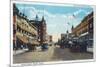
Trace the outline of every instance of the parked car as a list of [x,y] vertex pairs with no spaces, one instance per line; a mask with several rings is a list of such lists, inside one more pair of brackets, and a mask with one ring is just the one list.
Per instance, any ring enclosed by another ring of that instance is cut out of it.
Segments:
[[49,44],[45,43],[42,45],[42,49],[43,51],[48,49],[48,45]]
[[73,41],[70,46],[70,51],[73,52],[80,52],[80,46],[78,42],[77,41]]

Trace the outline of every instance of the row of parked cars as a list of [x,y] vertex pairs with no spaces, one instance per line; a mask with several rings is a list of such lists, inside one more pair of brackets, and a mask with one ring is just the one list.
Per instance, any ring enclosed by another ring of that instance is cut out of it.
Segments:
[[93,48],[93,40],[82,40],[84,41],[79,41],[73,42],[71,49],[70,47],[71,51],[75,51],[75,49],[77,53],[77,51],[80,52],[87,52],[88,47],[89,48]]
[[70,44],[71,46],[70,47],[70,51],[73,52],[86,52],[87,48],[87,42],[83,41],[81,42],[75,41],[74,40],[72,44]]
[[60,45],[60,48],[69,48],[71,52],[86,52],[88,47],[92,47],[93,45],[93,40],[84,40],[80,41],[78,40],[74,40],[72,41],[67,41],[66,43],[62,43],[58,44]]

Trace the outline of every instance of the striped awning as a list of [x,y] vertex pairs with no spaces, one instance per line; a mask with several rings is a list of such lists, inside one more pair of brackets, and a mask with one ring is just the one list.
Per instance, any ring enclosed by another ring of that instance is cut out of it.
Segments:
[[29,43],[33,45],[39,45],[39,42],[35,40],[33,40],[30,42],[28,37],[24,35],[21,33],[17,32],[16,35],[16,37],[22,41],[23,43],[28,44]]
[[16,24],[22,29],[33,34],[33,35],[37,35],[37,31],[33,28],[32,27],[30,32],[30,28],[29,30],[27,27],[21,25],[23,24],[18,23]]
[[39,42],[37,41],[32,41],[32,44],[35,45],[39,45]]
[[28,38],[25,36],[19,35],[19,33],[16,33],[16,37],[22,41],[22,42],[27,44],[28,42]]

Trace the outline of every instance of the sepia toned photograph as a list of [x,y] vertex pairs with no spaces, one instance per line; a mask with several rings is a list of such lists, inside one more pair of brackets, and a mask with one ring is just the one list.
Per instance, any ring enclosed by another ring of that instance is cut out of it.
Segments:
[[12,58],[13,64],[29,63],[40,62],[51,62],[68,61],[87,60],[95,59],[94,58],[94,45],[95,47],[94,39],[95,41],[94,32],[96,31],[94,31],[95,15],[94,17],[95,12],[93,6],[89,5],[85,5],[67,4],[47,3],[39,3],[35,2],[31,3],[21,2],[15,2],[13,3],[12,4],[12,16],[13,34],[12,54]]

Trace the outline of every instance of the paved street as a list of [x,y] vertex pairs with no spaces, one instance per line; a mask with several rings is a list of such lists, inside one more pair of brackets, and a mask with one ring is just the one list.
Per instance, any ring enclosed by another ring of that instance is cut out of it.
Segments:
[[71,52],[70,51],[68,48],[64,49],[56,48],[55,47],[54,52],[53,58],[56,60],[74,60],[87,59],[92,59],[93,58],[93,54],[87,53],[83,53],[75,52],[77,53]]
[[71,53],[68,48],[64,49],[62,49],[56,46],[57,47],[53,46],[49,46],[49,49],[46,51],[37,50],[35,51],[23,53],[18,55],[14,55],[13,60],[14,58],[13,62],[16,63],[24,63],[37,62],[49,61],[53,61],[66,60],[71,60],[84,59],[92,59],[93,57],[93,55],[89,53]]
[[46,51],[42,51],[38,49],[38,50],[31,52],[27,52],[22,54],[16,55],[15,54],[13,59],[15,60],[12,62],[17,63],[23,63],[36,62],[49,61],[53,60],[52,59],[52,58],[54,51],[54,47],[52,46],[53,47],[48,47],[50,48]]

